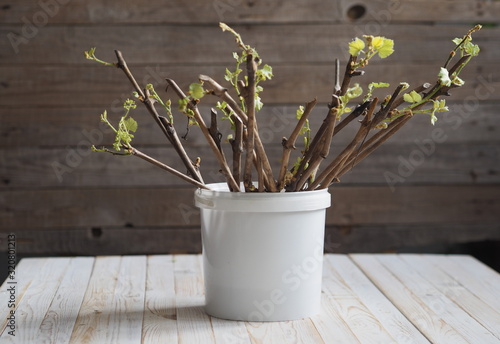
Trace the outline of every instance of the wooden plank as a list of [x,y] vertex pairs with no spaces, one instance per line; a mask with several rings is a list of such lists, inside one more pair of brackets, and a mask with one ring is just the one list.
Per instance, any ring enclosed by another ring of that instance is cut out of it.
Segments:
[[[403,144],[387,142],[340,179],[343,184],[372,185],[390,185],[413,184],[492,184],[500,181],[500,145],[496,142],[471,142],[437,143],[426,137],[413,143]],[[58,148],[16,148],[0,149],[0,154],[4,163],[0,165],[0,189],[33,188],[86,187],[137,186],[174,186],[186,187],[188,183],[138,158],[90,152],[88,147],[66,148],[62,149]],[[206,183],[225,182],[219,167],[209,147],[188,147],[188,153],[194,162],[196,157],[202,157],[201,172]],[[186,170],[172,147],[137,148],[181,172]],[[282,155],[282,146],[269,145],[266,151],[276,175]],[[339,148],[334,145],[331,156],[320,168],[324,168],[336,155]],[[298,153],[293,155],[292,162],[296,159]]]
[[333,255],[329,254],[325,256],[325,262],[333,269],[349,288],[359,299],[362,303],[376,318],[397,343],[430,343],[408,320],[370,281],[348,257],[343,255]]
[[156,254],[201,253],[201,239],[199,221],[199,213],[196,209],[196,214],[190,215],[189,219],[196,222],[192,226],[183,228],[156,227],[152,228],[138,227],[100,227],[84,228],[72,227],[55,230],[50,230],[42,228],[26,231],[16,231],[20,245],[18,254],[59,255],[91,255]]
[[[317,316],[311,318],[322,339],[326,343],[332,343],[336,342],[343,343],[360,343],[358,339],[354,334],[347,324],[340,316],[336,310],[337,307],[335,302],[332,302],[331,298],[322,291],[321,302],[321,313]],[[325,284],[326,280],[323,276],[323,287]],[[325,264],[324,268],[326,268]]]
[[252,343],[268,343],[272,344],[287,343],[325,343],[322,339],[309,318],[304,320],[299,320],[283,322],[250,322],[246,323],[246,327],[252,341]]
[[147,269],[146,290],[144,308],[144,318],[142,334],[142,343],[177,343],[177,319],[175,299],[174,270],[174,257],[165,255],[156,255],[154,256],[149,256],[147,262]]
[[142,343],[142,334],[143,318],[145,299],[146,271],[146,256],[123,256],[121,261],[113,298],[113,306],[109,309],[110,315],[108,331],[106,340],[110,343]]
[[[132,227],[176,225],[185,226],[187,221],[183,216],[182,212],[192,208],[194,188],[151,188],[94,189],[52,190],[40,190],[37,197],[31,201],[29,208],[18,202],[17,198],[30,195],[17,193],[13,199],[4,193],[0,196],[3,204],[0,217],[4,226],[13,230],[23,227],[32,220],[23,219],[23,209],[34,221],[37,215],[33,213],[33,209],[37,209],[37,213],[42,217],[36,224],[32,221],[33,225],[37,226],[43,223],[45,228],[54,228],[72,226],[85,226],[94,227],[122,225]],[[120,207],[109,206],[120,199]],[[82,216],[82,214],[92,214],[92,216]]]
[[355,254],[350,256],[353,260],[364,273],[384,294],[419,330],[429,341],[437,343],[468,343],[468,341],[454,328],[449,324],[433,309],[421,301],[419,297],[406,285],[405,281],[391,271],[377,259],[374,259],[372,255]]
[[335,310],[339,315],[343,322],[345,322],[352,332],[361,343],[369,342],[384,343],[396,343],[395,339],[380,322],[380,321],[367,307],[336,270],[335,264],[330,260],[326,260],[326,264],[323,273],[323,289]]
[[[39,228],[17,229],[16,234],[20,245],[19,254],[53,255],[91,255],[154,254],[201,253],[201,237],[197,210],[193,207],[188,218],[193,221],[191,226],[180,228],[174,228],[162,226],[152,228],[144,227],[101,227],[87,228],[71,227],[56,229]],[[500,240],[500,226],[486,223],[464,224],[448,223],[444,222],[440,224],[413,224],[401,223],[390,225],[381,224],[375,225],[356,225],[350,224],[339,226],[330,223],[326,225],[325,253],[361,253],[396,252],[402,250],[413,250],[430,245],[441,245],[441,250],[454,245],[470,242],[475,242]]]
[[211,23],[221,21],[250,23],[261,22],[309,22],[313,23],[324,22],[342,22],[351,21],[358,16],[348,13],[353,5],[363,5],[367,14],[359,19],[373,24],[396,21],[415,22],[460,22],[495,21],[500,11],[496,2],[482,2],[478,4],[472,0],[448,0],[437,3],[430,0],[414,1],[402,0],[391,3],[382,0],[362,1],[345,0],[333,3],[325,0],[315,0],[311,1],[297,0],[277,4],[265,2],[222,1],[208,2],[200,0],[188,2],[174,1],[166,3],[157,0],[146,2],[129,1],[120,3],[110,2],[105,5],[96,0],[88,1],[84,3],[65,1],[50,2],[44,7],[38,2],[34,0],[13,3],[1,0],[0,22],[23,24],[23,17],[30,22],[44,19],[38,12],[46,13],[46,20],[51,24],[70,24],[74,23],[91,24],[140,23],[175,23],[190,24]]
[[[44,148],[56,148],[77,147],[84,148],[93,144],[97,146],[112,143],[113,135],[99,120],[100,114],[106,109],[110,119],[115,123],[123,112],[118,105],[110,107],[82,108],[69,107],[65,108],[35,108],[29,107],[10,109],[0,109],[0,138],[0,148],[20,148],[40,146]],[[484,141],[495,142],[499,140],[500,121],[497,102],[480,101],[474,106],[465,106],[464,102],[457,99],[448,103],[451,112],[440,114],[435,126],[431,126],[428,115],[415,116],[396,134],[390,139],[390,143],[414,143],[416,139],[423,140],[430,139],[433,131],[443,129],[446,143],[480,142]],[[297,121],[296,110],[300,104],[268,104],[258,113],[259,129],[263,143],[267,146],[279,142],[283,136],[288,137]],[[169,143],[143,107],[139,106],[131,116],[139,122],[139,129],[135,134],[133,144],[140,146],[165,146]],[[326,104],[317,104],[309,119],[311,128],[318,128],[326,114]],[[354,136],[357,126],[353,123],[335,136],[334,145],[348,143]],[[205,140],[196,128],[191,129],[187,140],[183,144],[187,147],[206,145]],[[176,112],[176,128],[180,135],[185,135],[185,118]],[[224,136],[230,133],[226,121],[219,121],[219,127]],[[210,111],[209,106],[200,106],[202,114],[208,115]]]
[[439,267],[455,280],[486,303],[490,305],[496,310],[500,309],[500,302],[498,299],[499,277],[497,273],[483,264],[479,263],[476,259],[470,257],[452,256],[433,256],[432,261],[440,266]]
[[[455,279],[439,268],[439,265],[433,261],[433,256],[429,255],[406,255],[401,256],[404,261],[408,264],[431,284],[440,292],[455,303],[489,331],[500,341],[500,329],[498,325],[500,322],[500,313],[495,305],[487,303],[462,285]],[[497,280],[500,279],[499,275],[495,274]]]
[[[91,65],[42,65],[38,66],[30,65],[0,66],[1,81],[5,86],[0,96],[0,102],[7,108],[25,107],[25,93],[30,93],[30,107],[66,107],[70,106],[87,107],[109,107],[113,104],[121,104],[126,97],[131,97],[131,87],[119,70]],[[274,66],[273,71],[275,77],[264,84],[265,90],[262,94],[264,104],[296,102],[302,103],[317,97],[318,101],[325,103],[330,101],[333,76],[332,64],[282,64]],[[428,82],[435,82],[440,63],[415,62],[411,64],[389,63],[370,63],[370,77],[358,80],[364,88],[372,81],[383,81],[395,85],[405,80],[413,86]],[[453,91],[453,100],[466,99],[474,106],[479,96],[484,100],[499,100],[498,92],[493,92],[500,86],[499,75],[486,72],[495,69],[495,62],[490,62],[479,65],[473,64],[464,70],[462,78],[468,82],[467,86]],[[207,65],[197,69],[192,66],[174,66],[158,65],[157,72],[161,75],[167,75],[177,81],[182,88],[187,89],[188,85],[197,81],[200,73],[210,75],[222,83],[225,67],[218,65]],[[131,65],[132,70],[146,70],[146,65]],[[208,99],[204,101],[214,104],[216,99]],[[144,78],[138,75],[138,80]],[[53,87],[46,87],[49,83]]]
[[37,335],[37,341],[41,343],[69,343],[73,329],[91,274],[95,258],[91,257],[75,257],[70,260],[68,267],[57,288],[57,292],[54,297],[50,306],[44,317]]
[[[192,65],[194,70],[204,65],[223,64],[233,68],[234,62],[232,52],[237,50],[231,35],[223,32],[215,22],[207,26],[166,25],[158,26],[145,25],[93,26],[71,25],[71,30],[66,26],[50,26],[43,28],[37,36],[30,41],[29,48],[19,45],[16,50],[11,48],[9,40],[0,40],[0,50],[5,51],[0,58],[0,64],[14,63],[19,64],[57,64],[63,62],[69,64],[92,65],[93,63],[84,59],[83,52],[92,47],[97,47],[96,55],[107,62],[117,62],[113,49],[121,50],[129,63],[151,66],[146,70],[150,82],[156,83],[164,81],[161,74],[155,72],[157,64],[182,65]],[[305,24],[283,25],[232,25],[242,36],[245,42],[256,48],[264,62],[272,65],[286,63],[332,63],[334,57],[347,61],[348,43],[355,37],[370,33],[371,25],[356,25],[349,24],[311,25]],[[434,25],[417,25],[392,23],[383,27],[383,35],[395,40],[395,52],[386,62],[400,64],[405,61],[426,61],[441,65],[455,45],[450,41],[456,37],[462,37],[472,27],[469,22],[460,25],[442,26],[437,30]],[[498,40],[500,29],[495,27],[486,27],[474,36],[474,41],[482,47],[486,47],[476,59],[477,63],[495,62],[499,52],[495,45]],[[17,26],[0,26],[0,36],[5,37],[11,32],[19,31]],[[167,34],[153,34],[160,31]],[[143,37],[148,37],[146,43]]]
[[[6,279],[0,288],[0,303],[5,306],[0,309],[0,334],[4,332],[8,323],[7,317],[10,317],[10,311],[16,309],[12,307],[17,307],[31,284],[32,280],[36,278],[37,274],[41,271],[47,260],[43,259],[24,258],[17,264],[15,272],[14,279]],[[15,306],[9,307],[9,302],[11,299],[11,291],[8,289],[14,285],[15,287]],[[11,284],[7,282],[15,282],[15,284]],[[7,329],[8,332],[11,329]]]
[[[188,188],[146,187],[141,188],[75,189],[43,189],[35,192],[26,190],[6,191],[0,195],[3,204],[0,210],[0,220],[6,228],[13,231],[34,227],[54,230],[71,227],[96,227],[117,226],[140,227],[168,226],[172,228],[198,225],[199,219],[194,215],[196,210],[192,200],[194,189]],[[337,186],[331,189],[333,197],[333,205],[327,212],[326,223],[339,226],[360,225],[433,224],[471,223],[498,225],[499,201],[498,185],[430,186],[411,186],[401,185],[393,192],[386,186]],[[120,200],[119,205],[115,205],[116,200]],[[92,216],[82,216],[82,214],[92,214]]]
[[415,251],[430,245],[441,245],[440,250],[457,245],[469,242],[493,241],[500,240],[500,225],[484,224],[458,224],[451,221],[449,223],[435,224],[406,224],[402,223],[390,225],[364,225],[326,226],[325,252],[332,253],[365,253],[398,252],[411,250]]
[[[459,307],[445,295],[437,290],[426,278],[425,271],[420,272],[416,270],[410,265],[404,262],[400,256],[377,255],[376,259],[380,261],[394,275],[403,283],[405,288],[409,289],[418,300],[435,314],[444,322],[454,329],[465,339],[469,342],[493,343],[497,341],[495,337],[465,311]],[[397,302],[398,308],[403,308],[408,307],[406,302]]]
[[114,295],[121,263],[121,258],[116,256],[110,256],[108,257],[97,257],[94,266],[92,273],[74,328],[70,341],[72,343],[109,343],[107,335],[110,327],[111,310],[114,309]]
[[388,225],[401,223],[412,224],[466,223],[474,223],[478,221],[482,223],[498,224],[498,213],[497,208],[500,204],[495,199],[498,192],[497,186],[493,184],[488,186],[397,186],[392,192],[390,188],[384,186],[350,187],[334,187],[330,189],[334,197],[332,210],[327,213],[327,222],[337,225],[358,224],[383,224]]
[[35,342],[40,335],[40,327],[45,316],[50,307],[59,285],[70,264],[70,258],[48,258],[47,262],[31,281],[30,285],[17,305],[15,314],[16,324],[15,336],[8,335],[8,331],[4,330],[0,340],[7,343],[26,343]]
[[210,318],[204,311],[204,289],[199,256],[193,255],[176,255],[174,262],[175,283],[178,333],[178,337],[179,343],[215,343],[215,340]]
[[244,322],[238,321],[231,321],[210,317],[211,322],[214,336],[216,343],[228,343],[248,344],[252,343],[251,338],[247,329]]

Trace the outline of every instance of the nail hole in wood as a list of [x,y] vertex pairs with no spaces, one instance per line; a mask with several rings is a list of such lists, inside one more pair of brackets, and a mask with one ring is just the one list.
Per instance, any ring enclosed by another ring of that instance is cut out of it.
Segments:
[[354,5],[350,7],[347,12],[347,16],[350,20],[354,21],[359,19],[363,17],[366,13],[366,9],[364,5]]
[[92,227],[91,230],[91,234],[93,238],[100,238],[102,235],[102,228],[98,227]]

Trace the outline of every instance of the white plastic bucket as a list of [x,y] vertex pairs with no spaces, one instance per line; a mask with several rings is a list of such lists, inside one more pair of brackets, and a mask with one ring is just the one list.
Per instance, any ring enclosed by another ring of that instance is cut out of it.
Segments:
[[203,249],[203,264],[207,313],[218,318],[247,321],[280,321],[300,319],[318,314],[320,307],[325,217],[326,208],[330,206],[330,195],[327,190],[287,193],[230,193],[225,183],[207,185],[213,190],[204,190],[200,189],[195,192],[195,203],[201,212],[202,243]]

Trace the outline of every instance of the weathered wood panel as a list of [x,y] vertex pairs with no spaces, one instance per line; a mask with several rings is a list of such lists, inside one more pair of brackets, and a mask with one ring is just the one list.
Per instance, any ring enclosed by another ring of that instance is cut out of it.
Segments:
[[[237,49],[232,35],[221,30],[217,24],[203,26],[189,26],[169,25],[161,26],[137,25],[132,28],[128,25],[110,26],[49,26],[45,28],[25,46],[18,46],[18,52],[12,48],[11,42],[4,39],[0,40],[0,63],[9,63],[14,57],[17,64],[24,63],[33,63],[37,65],[52,64],[76,64],[89,65],[96,62],[86,61],[82,53],[92,47],[97,47],[96,55],[107,62],[115,62],[114,49],[121,50],[129,63],[138,64],[150,64],[153,70],[157,64],[178,65],[192,65],[222,64],[232,66],[234,61],[231,53]],[[264,62],[272,65],[286,63],[331,63],[336,57],[345,62],[348,58],[348,43],[355,37],[360,37],[364,34],[373,34],[370,28],[362,25],[305,25],[268,25],[248,26],[234,25],[234,29],[241,34],[245,42],[256,48]],[[379,34],[395,40],[395,53],[386,60],[376,62],[380,64],[392,64],[407,61],[436,61],[438,66],[445,62],[448,53],[455,45],[450,41],[456,37],[462,37],[471,27],[470,23],[445,27],[393,24],[381,28]],[[486,27],[474,35],[474,41],[483,48],[475,63],[484,63],[498,60],[498,51],[488,48],[489,44],[498,40],[500,27]],[[4,37],[20,28],[14,26],[0,27],[0,37]],[[159,77],[152,75],[151,80],[156,81]],[[198,67],[192,66],[195,73]]]
[[[89,255],[189,253],[201,253],[201,235],[199,224],[180,228],[160,227],[125,227],[121,226],[83,227],[71,227],[54,229],[40,228],[32,228],[28,230],[16,231],[19,254],[50,255]],[[334,253],[367,252],[397,252],[403,250],[417,250],[421,247],[439,246],[445,249],[452,245],[491,240],[500,240],[500,224],[476,224],[444,223],[435,224],[350,225],[346,226],[329,224],[326,228],[325,239],[325,252]],[[193,215],[193,220],[197,213]]]
[[[201,24],[221,21],[251,23],[274,22],[278,23],[295,22],[310,22],[314,23],[329,22],[349,22],[355,20],[378,23],[385,23],[394,21],[415,22],[437,22],[496,21],[500,13],[500,5],[495,1],[465,0],[445,0],[437,2],[430,0],[397,0],[389,2],[382,0],[350,0],[334,1],[318,0],[268,1],[220,0],[213,1],[193,0],[189,2],[152,0],[148,1],[146,7],[143,2],[131,1],[110,2],[104,3],[98,0],[79,2],[64,0],[47,1],[45,6],[35,0],[16,2],[1,0],[0,5],[0,22],[21,24],[25,24],[24,18],[31,22],[43,22],[48,21],[52,24],[74,24],[159,23]],[[47,14],[42,16],[39,12]]]
[[[412,143],[386,143],[342,178],[342,183],[365,185],[369,184],[388,185],[439,183],[444,184],[487,184],[496,182],[500,173],[500,142],[441,143],[424,136],[418,137]],[[187,186],[186,182],[150,164],[135,157],[123,157],[92,153],[87,146],[78,146],[63,148],[24,148],[0,149],[0,189],[22,189],[42,187],[90,187],[123,186],[176,185]],[[206,183],[225,181],[216,160],[212,158],[210,148],[198,146],[188,150],[193,160],[197,157],[202,157],[201,171]],[[143,148],[138,147],[142,151],[163,162],[181,171],[186,171],[172,147],[164,148]],[[266,149],[276,176],[277,175],[282,152],[282,147],[274,145]],[[334,146],[331,153],[338,152],[338,148]]]
[[[169,226],[174,227],[199,224],[198,212],[193,203],[193,188],[151,187],[116,188],[40,189],[36,194],[36,198],[30,198],[34,194],[29,190],[6,191],[1,194],[0,221],[4,230],[11,231],[26,228],[51,228],[117,226]],[[500,205],[499,187],[494,185],[434,186],[408,186],[402,185],[392,190],[386,186],[340,186],[332,188],[332,206],[327,214],[327,223],[335,225],[411,224],[478,223],[494,225],[499,223]]]
[[[233,38],[216,27],[219,21],[228,22],[242,34],[246,42],[257,47],[265,63],[273,65],[275,78],[265,84],[264,103],[259,127],[273,162],[277,167],[281,153],[280,140],[291,132],[297,106],[317,96],[320,102],[311,119],[311,127],[317,128],[322,121],[333,84],[333,59],[346,60],[346,44],[354,37],[367,33],[395,38],[396,53],[387,60],[378,60],[367,67],[367,76],[359,80],[365,87],[368,81],[386,81],[394,85],[404,80],[413,84],[435,81],[438,70],[452,46],[450,39],[463,34],[475,22],[488,23],[474,38],[483,50],[464,75],[466,86],[453,92],[450,109],[433,128],[426,117],[415,118],[388,143],[346,176],[334,190],[334,206],[328,211],[328,234],[340,243],[339,250],[358,251],[396,250],[406,246],[499,239],[498,192],[499,178],[499,75],[496,68],[500,57],[500,1],[460,0],[329,1],[325,0],[259,1],[226,0],[204,1],[106,1],[28,0],[15,2],[0,0],[0,219],[0,232],[16,231],[24,254],[78,254],[193,252],[200,251],[198,210],[192,206],[192,189],[176,179],[143,162],[89,153],[87,145],[109,143],[111,135],[99,126],[98,115],[105,109],[115,118],[121,113],[121,104],[130,95],[131,87],[121,71],[84,60],[83,51],[95,45],[102,59],[114,61],[113,49],[121,49],[140,84],[153,83],[163,92],[165,77],[175,78],[183,88],[204,72],[223,82],[224,66],[232,64]],[[163,137],[142,108],[134,117],[141,120],[136,146],[183,170]],[[192,157],[201,156],[206,181],[216,181],[220,177],[203,138],[194,127],[186,144]],[[422,149],[435,132],[444,129],[446,138],[435,143],[435,150],[428,155]],[[348,141],[356,129],[353,125],[336,137],[334,149]],[[178,115],[175,126],[182,135],[185,130],[185,120]],[[204,99],[202,105],[204,115],[216,99]],[[388,182],[387,172],[396,179]],[[61,168],[59,177],[54,166]]]
[[[66,107],[60,108],[22,108],[0,109],[0,148],[40,147],[53,148],[93,144],[98,145],[112,141],[113,137],[110,129],[100,122],[99,116],[106,109],[110,119],[116,121],[124,111],[118,103],[110,106],[87,108]],[[500,118],[497,103],[483,101],[475,103],[462,101],[454,97],[455,101],[448,101],[450,112],[438,114],[439,118],[434,127],[430,123],[429,117],[425,115],[417,116],[407,123],[403,129],[391,138],[392,143],[410,143],[419,138],[428,138],[436,127],[445,131],[446,143],[454,143],[478,141],[496,142],[500,140]],[[296,116],[297,105],[276,105],[268,104],[258,113],[259,127],[263,142],[267,144],[279,144],[283,136],[288,137],[297,121]],[[168,142],[143,106],[139,106],[132,115],[139,123],[139,130],[135,133],[134,144],[142,146],[157,146],[164,145]],[[318,128],[326,115],[326,104],[317,104],[309,119],[311,128]],[[185,143],[187,147],[205,145],[206,140],[197,128],[192,128]],[[334,143],[346,143],[351,140],[358,127],[354,122],[336,136]],[[175,114],[175,125],[180,135],[186,134],[186,120],[183,115]],[[219,121],[219,128],[225,135],[229,133],[227,121]],[[209,107],[201,105],[200,109],[208,124]]]
[[[87,107],[94,106],[105,107],[118,106],[127,98],[131,98],[131,89],[124,75],[115,69],[92,65],[88,66],[63,66],[46,66],[0,67],[1,82],[4,90],[0,95],[0,102],[7,108],[25,106],[27,88],[32,91],[30,101],[31,106],[48,107],[70,106]],[[332,65],[319,65],[315,64],[306,66],[286,65],[275,66],[273,70],[275,75],[274,79],[262,84],[265,88],[262,97],[264,103],[285,103],[294,102],[303,103],[317,97],[318,101],[325,103],[331,100],[333,73]],[[473,103],[483,100],[498,101],[500,92],[494,92],[500,88],[500,78],[498,74],[482,74],[481,71],[494,71],[497,63],[479,65],[474,65],[463,71],[463,79],[469,81],[467,88],[458,88],[452,92],[455,99],[465,99]],[[415,87],[426,82],[435,83],[440,64],[432,63],[415,63],[409,66],[398,64],[391,65],[387,64],[377,66],[370,73],[370,81],[385,82],[396,85],[405,80]],[[225,67],[208,65],[196,70],[192,67],[180,66],[176,67],[160,66],[159,72],[177,81],[185,90],[191,82],[198,82],[198,74],[206,74],[222,82],[224,74]],[[359,83],[365,86],[370,82],[366,79]],[[138,80],[142,80],[141,76],[137,75]],[[146,70],[147,65],[141,67]]]

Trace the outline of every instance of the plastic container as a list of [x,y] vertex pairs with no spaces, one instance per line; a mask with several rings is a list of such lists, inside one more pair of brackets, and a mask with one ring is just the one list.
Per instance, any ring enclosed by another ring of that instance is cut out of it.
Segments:
[[206,313],[222,319],[249,321],[280,321],[300,319],[312,316],[319,312],[320,307],[325,219],[326,208],[330,206],[331,199],[327,190],[289,193],[230,193],[225,183],[207,185],[213,190],[196,190],[195,195],[195,205],[200,208],[201,216],[204,278],[206,302]]

